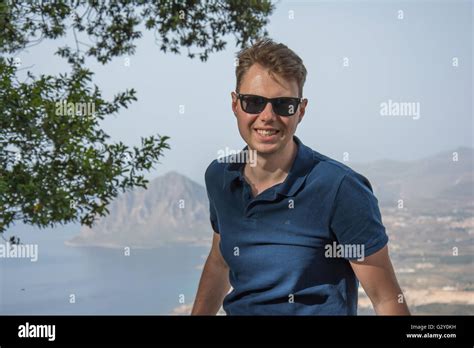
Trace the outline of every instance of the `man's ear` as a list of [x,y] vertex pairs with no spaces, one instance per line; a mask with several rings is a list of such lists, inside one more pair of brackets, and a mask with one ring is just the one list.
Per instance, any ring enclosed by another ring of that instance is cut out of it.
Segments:
[[301,122],[305,114],[305,110],[308,103],[308,101],[307,99],[303,99],[302,103],[300,105],[300,111],[298,117],[298,125]]
[[237,105],[238,101],[237,96],[235,93],[236,92],[231,92],[232,104],[232,109],[235,116],[237,116]]

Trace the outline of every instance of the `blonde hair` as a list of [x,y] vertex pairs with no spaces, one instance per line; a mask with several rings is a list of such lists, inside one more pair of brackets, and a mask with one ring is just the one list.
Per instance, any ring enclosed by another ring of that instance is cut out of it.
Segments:
[[236,91],[238,92],[245,73],[249,70],[251,66],[257,63],[268,69],[271,76],[277,75],[288,80],[296,80],[299,90],[299,97],[302,97],[304,83],[305,83],[307,72],[302,60],[299,56],[285,45],[281,43],[276,43],[268,38],[259,40],[249,47],[243,49],[237,53],[238,63],[236,69]]

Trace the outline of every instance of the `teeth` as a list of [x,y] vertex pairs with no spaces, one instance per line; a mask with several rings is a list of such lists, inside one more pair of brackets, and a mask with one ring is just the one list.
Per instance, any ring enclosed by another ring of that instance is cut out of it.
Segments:
[[257,130],[257,131],[260,135],[267,136],[273,135],[277,133],[277,131],[275,130],[259,130],[261,129]]

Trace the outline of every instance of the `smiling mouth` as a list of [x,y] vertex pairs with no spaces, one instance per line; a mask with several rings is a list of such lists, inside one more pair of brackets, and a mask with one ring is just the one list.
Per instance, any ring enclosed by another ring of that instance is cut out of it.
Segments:
[[271,136],[276,134],[280,131],[276,130],[267,130],[259,129],[255,129],[257,133],[263,136]]

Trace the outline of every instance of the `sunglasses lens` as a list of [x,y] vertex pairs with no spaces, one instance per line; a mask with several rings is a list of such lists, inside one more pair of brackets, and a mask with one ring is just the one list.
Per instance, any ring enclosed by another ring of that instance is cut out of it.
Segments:
[[[291,116],[295,114],[297,110],[299,103],[299,99],[295,98],[283,97],[279,98],[271,99],[273,111],[277,114],[281,116]],[[256,114],[262,112],[265,108],[267,103],[267,99],[263,97],[252,95],[241,95],[241,105],[243,110],[248,113],[252,114]]]
[[299,102],[297,99],[291,98],[279,98],[275,100],[274,99],[273,106],[275,113],[276,113],[281,116],[291,116],[296,113],[296,112]]
[[266,103],[265,99],[257,96],[244,96],[242,99],[242,107],[246,113],[260,113],[265,107]]

